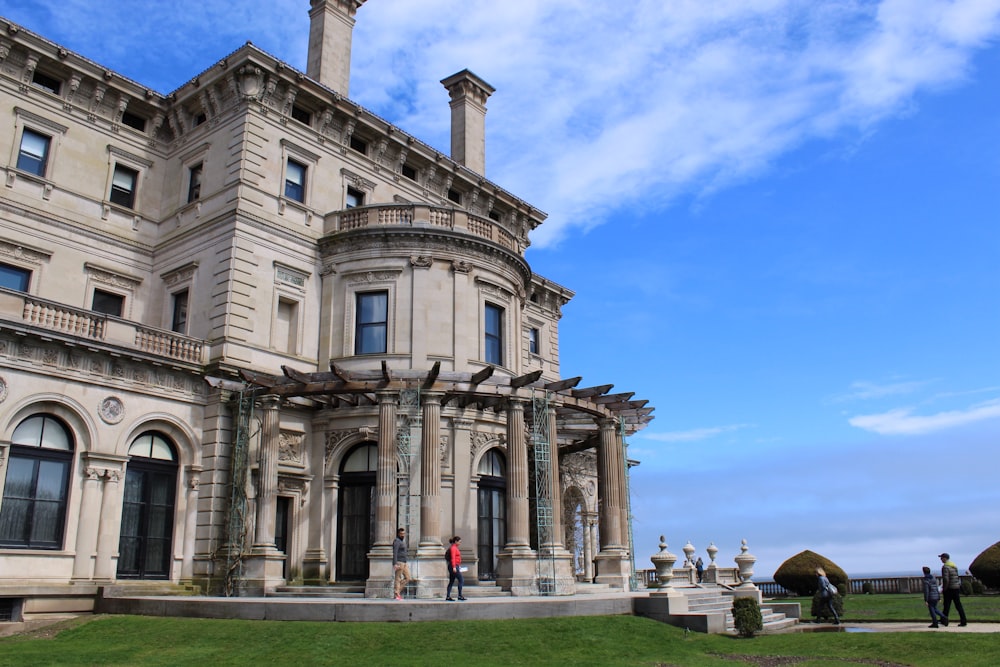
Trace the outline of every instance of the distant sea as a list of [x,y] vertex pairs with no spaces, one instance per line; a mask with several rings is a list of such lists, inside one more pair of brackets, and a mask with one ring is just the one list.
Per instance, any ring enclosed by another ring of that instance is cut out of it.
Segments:
[[[911,571],[899,571],[866,573],[848,573],[848,578],[853,580],[856,579],[879,578],[910,577],[918,577],[922,576],[922,571],[918,569]],[[773,575],[769,577],[755,576],[753,580],[757,583],[769,582],[773,582]],[[939,570],[932,567],[932,571],[935,575],[939,574]]]

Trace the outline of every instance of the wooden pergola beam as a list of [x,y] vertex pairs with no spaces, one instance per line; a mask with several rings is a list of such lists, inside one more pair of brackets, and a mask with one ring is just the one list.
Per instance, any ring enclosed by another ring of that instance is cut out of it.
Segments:
[[627,401],[636,393],[634,392],[622,392],[624,393],[611,394],[595,397],[591,400],[595,403],[600,404],[615,403]]
[[429,388],[433,385],[440,373],[441,363],[440,361],[436,361],[428,373],[427,377],[424,382],[424,388]]
[[537,370],[530,373],[510,379],[510,386],[515,389],[526,386],[538,380],[542,374],[542,370]]
[[330,369],[333,374],[342,381],[346,383],[351,382],[351,374],[347,371],[340,368],[332,361],[330,361]]
[[470,380],[471,384],[477,385],[483,382],[492,376],[495,370],[495,366],[488,366],[473,374]]
[[578,376],[579,377],[570,378],[561,380],[544,385],[545,390],[556,392],[576,387],[582,380],[582,377]]
[[381,360],[381,371],[383,380],[387,383],[391,381],[391,374],[386,360]]
[[571,395],[576,398],[589,398],[605,394],[613,388],[614,384],[608,384],[582,389],[575,389],[571,390]]

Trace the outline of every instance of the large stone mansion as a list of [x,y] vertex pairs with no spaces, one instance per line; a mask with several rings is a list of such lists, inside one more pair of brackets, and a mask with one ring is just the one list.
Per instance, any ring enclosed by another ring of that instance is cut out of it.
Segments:
[[0,598],[34,587],[76,587],[141,580],[199,584],[206,591],[259,595],[282,585],[363,582],[368,597],[391,597],[391,545],[397,526],[409,527],[413,596],[440,597],[447,579],[442,553],[450,535],[460,534],[469,583],[487,582],[518,595],[572,594],[577,581],[592,580],[627,589],[631,573],[625,438],[652,420],[652,409],[607,385],[583,388],[578,377],[563,377],[559,362],[559,317],[573,292],[534,273],[523,255],[544,213],[485,178],[485,105],[494,88],[467,69],[442,80],[451,104],[451,152],[447,156],[349,100],[348,92],[352,29],[363,0],[311,0],[308,65],[304,73],[248,43],[165,96],[4,19],[0,23],[0,383]]

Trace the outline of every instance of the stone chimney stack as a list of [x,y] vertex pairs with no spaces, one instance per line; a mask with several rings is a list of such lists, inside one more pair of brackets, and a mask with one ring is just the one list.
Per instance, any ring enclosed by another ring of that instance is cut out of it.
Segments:
[[480,175],[485,175],[485,130],[486,100],[496,90],[473,73],[466,69],[440,81],[448,91],[451,99],[451,158]]
[[307,75],[347,98],[349,91],[352,35],[356,12],[366,0],[310,0],[310,27],[307,62]]

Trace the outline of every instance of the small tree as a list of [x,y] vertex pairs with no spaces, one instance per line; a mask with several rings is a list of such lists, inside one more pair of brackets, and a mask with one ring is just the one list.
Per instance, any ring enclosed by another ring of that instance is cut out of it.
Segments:
[[969,571],[981,582],[989,589],[1000,589],[1000,542],[989,547],[977,556],[970,566]]
[[763,623],[762,616],[759,605],[756,599],[752,597],[737,597],[733,603],[733,610],[734,624],[739,636],[747,638],[752,638],[755,634],[763,629]]

